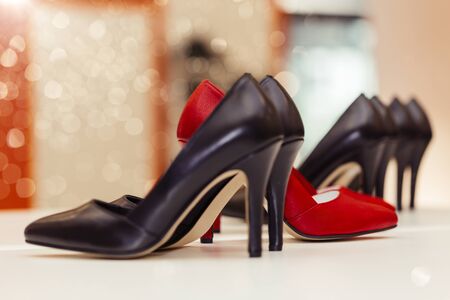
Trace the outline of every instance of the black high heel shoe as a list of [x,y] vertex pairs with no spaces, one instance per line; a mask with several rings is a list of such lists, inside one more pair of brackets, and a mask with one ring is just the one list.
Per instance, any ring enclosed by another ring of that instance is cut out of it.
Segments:
[[[217,196],[213,198],[196,223],[208,228],[234,193],[243,185],[247,188],[248,217],[249,225],[249,253],[251,257],[261,256],[262,202],[274,163],[281,146],[283,136],[280,121],[271,102],[267,100],[256,82],[251,75],[244,75],[227,94],[222,102],[194,135],[151,191],[132,211],[113,204],[94,200],[76,209],[44,218],[34,222],[25,229],[26,242],[52,247],[91,253],[114,258],[133,258],[149,254],[157,250],[168,242],[178,226],[198,205],[205,194],[217,184],[227,179],[230,180]],[[199,239],[202,233],[182,238],[186,241]],[[272,212],[268,218],[283,218],[282,214],[274,217]],[[273,208],[273,213],[281,213]],[[282,236],[282,232],[277,232],[277,236]],[[274,230],[279,230],[275,225]]]
[[432,130],[430,122],[425,111],[415,99],[413,99],[405,106],[408,112],[414,125],[415,130],[414,138],[411,142],[413,145],[411,149],[409,160],[409,165],[411,169],[410,204],[409,207],[414,210],[415,204],[415,196],[417,177],[420,164],[424,154],[432,138]]
[[[267,97],[273,104],[279,117],[282,122],[283,134],[284,136],[282,145],[273,167],[268,186],[266,196],[269,213],[264,212],[265,219],[269,225],[269,251],[278,251],[282,250],[283,239],[280,233],[282,232],[283,220],[278,216],[283,215],[284,209],[284,202],[288,177],[290,174],[291,168],[297,154],[303,142],[304,132],[303,123],[294,103],[283,87],[271,76],[266,76],[260,83],[260,87]],[[195,223],[201,211],[200,209],[191,213],[178,227],[172,237],[162,248],[173,247],[180,244],[180,240],[193,228]],[[235,217],[245,218],[245,201],[241,195],[235,195],[227,204],[223,211],[236,213]],[[125,196],[113,202],[115,204],[130,209],[136,206],[142,199],[131,196]],[[214,190],[207,194],[201,202],[208,203],[207,199],[213,197],[220,192],[226,182],[217,185]],[[231,202],[235,205],[230,208]]]
[[[361,172],[362,180],[361,184],[364,193],[371,194],[374,188],[375,182],[377,165],[381,157],[383,149],[383,140],[385,137],[385,129],[381,117],[369,101],[364,95],[360,95],[348,108],[299,168],[300,172],[317,188],[324,187],[338,183],[348,186],[358,174],[358,169],[355,163],[358,165]],[[344,177],[348,178],[346,183],[341,182]],[[354,173],[349,177],[346,173],[350,172]]]

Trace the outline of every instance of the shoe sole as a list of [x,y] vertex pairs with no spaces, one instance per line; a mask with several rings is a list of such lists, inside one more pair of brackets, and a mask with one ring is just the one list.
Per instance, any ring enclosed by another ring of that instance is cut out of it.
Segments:
[[289,233],[292,236],[297,239],[309,241],[324,241],[343,240],[352,238],[360,236],[394,229],[397,225],[387,227],[373,230],[357,232],[356,233],[336,235],[318,236],[305,234],[300,232],[291,226],[285,221],[284,226],[285,231]]

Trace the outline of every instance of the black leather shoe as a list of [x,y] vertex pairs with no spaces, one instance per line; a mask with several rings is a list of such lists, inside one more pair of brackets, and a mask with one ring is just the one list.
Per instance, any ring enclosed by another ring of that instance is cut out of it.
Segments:
[[134,209],[129,210],[123,207],[97,200],[93,200],[76,209],[43,218],[32,223],[25,230],[26,242],[52,247],[85,252],[113,258],[133,258],[149,254],[166,244],[189,213],[196,209],[204,196],[216,185],[228,180],[226,184],[207,206],[194,227],[173,246],[180,246],[197,239],[210,227],[216,217],[235,192],[244,184],[247,188],[249,235],[249,256],[261,256],[262,203],[273,165],[282,144],[283,134],[280,120],[272,103],[266,99],[258,84],[250,75],[246,74],[237,81],[211,115],[196,132],[152,190]]
[[[284,140],[272,170],[268,186],[266,198],[268,203],[268,209],[269,213],[264,212],[265,221],[269,224],[269,250],[274,251],[280,251],[282,248],[282,235],[279,234],[282,230],[285,195],[288,177],[293,163],[300,147],[303,142],[304,132],[303,124],[300,116],[293,101],[282,86],[272,76],[267,76],[260,82],[260,86],[267,98],[274,106],[282,124]],[[210,201],[209,198],[215,197],[225,185],[226,181],[219,184],[202,198],[201,203],[197,209],[192,211],[178,227],[172,237],[163,247],[172,247],[195,226],[199,216]],[[223,212],[226,215],[239,218],[245,218],[245,194],[241,189],[226,205]],[[125,196],[112,203],[128,209],[135,207],[142,199],[132,196]]]

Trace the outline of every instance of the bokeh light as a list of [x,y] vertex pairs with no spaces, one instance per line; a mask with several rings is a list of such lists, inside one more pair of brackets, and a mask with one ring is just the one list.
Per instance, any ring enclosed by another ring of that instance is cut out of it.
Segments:
[[[0,118],[6,129],[0,131],[0,162],[2,169],[2,182],[8,182],[7,198],[13,195],[19,199],[34,197],[36,206],[67,206],[84,202],[93,197],[112,199],[126,192],[135,192],[142,196],[149,187],[148,183],[162,170],[169,156],[175,155],[179,148],[174,136],[176,123],[189,91],[199,78],[210,78],[225,88],[245,70],[257,76],[263,75],[269,67],[267,48],[261,46],[269,41],[275,45],[284,45],[285,39],[280,32],[269,34],[263,20],[270,18],[265,5],[257,1],[234,1],[211,4],[196,0],[196,4],[180,2],[169,10],[167,32],[163,32],[154,24],[156,16],[148,3],[134,4],[89,2],[65,6],[57,2],[34,2],[28,17],[31,26],[10,33],[1,40],[0,65],[7,73],[0,72]],[[237,36],[223,26],[224,20],[209,20],[202,11],[192,10],[201,3],[214,6],[236,17],[236,26],[242,27],[242,36]],[[197,38],[205,55],[197,55],[194,43]],[[158,7],[166,7],[167,0],[153,1]],[[168,79],[165,67],[175,68]],[[171,57],[173,64],[167,65],[166,57]],[[169,115],[164,114],[167,106]]]
[[26,191],[25,186],[20,179],[30,177],[31,173],[30,156],[30,126],[32,122],[32,117],[29,107],[29,84],[24,75],[29,63],[28,57],[29,45],[25,38],[27,34],[28,8],[24,6],[18,6],[26,1],[4,1],[0,1],[1,6],[0,13],[0,208],[21,208],[30,206],[32,193]]

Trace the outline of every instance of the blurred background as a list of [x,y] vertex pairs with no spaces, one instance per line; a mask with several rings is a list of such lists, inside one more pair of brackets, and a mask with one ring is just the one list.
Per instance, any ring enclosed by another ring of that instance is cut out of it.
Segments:
[[[306,127],[305,144],[298,158],[297,165],[312,150],[354,99],[362,92],[371,97],[377,93],[386,104],[396,95],[406,102],[413,96],[419,99],[430,116],[434,131],[434,138],[421,166],[417,200],[419,207],[450,207],[447,191],[447,172],[450,168],[450,119],[447,115],[450,111],[448,73],[450,69],[450,2],[445,0],[426,1],[416,0],[188,0],[0,0],[0,208],[63,207],[78,205],[92,198],[111,200],[127,193],[143,196],[179,150],[175,132],[178,119],[188,95],[202,79],[209,79],[226,90],[243,72],[251,72],[256,78],[272,73],[283,83],[298,105]],[[393,200],[395,164],[391,164],[388,179],[388,201]]]

